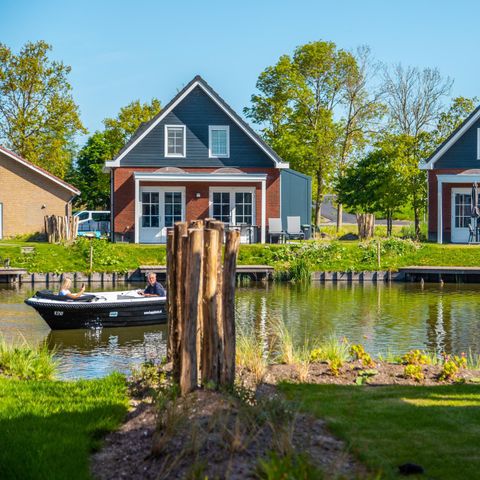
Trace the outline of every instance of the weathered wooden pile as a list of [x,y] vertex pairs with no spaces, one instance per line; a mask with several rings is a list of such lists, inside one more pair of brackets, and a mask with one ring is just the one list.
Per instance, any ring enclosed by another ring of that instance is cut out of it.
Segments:
[[61,216],[51,215],[44,217],[45,232],[49,243],[57,243],[63,241],[67,241],[76,239],[78,231],[78,217],[72,216]]
[[[224,232],[224,223],[208,219],[204,221],[178,222],[167,236],[167,291],[168,313],[168,357],[173,363],[173,377],[180,384],[181,393],[185,394],[197,388],[199,384],[209,384],[217,386],[233,384],[235,376],[235,272],[240,240],[239,231]],[[225,239],[225,250],[222,257],[224,237]]]

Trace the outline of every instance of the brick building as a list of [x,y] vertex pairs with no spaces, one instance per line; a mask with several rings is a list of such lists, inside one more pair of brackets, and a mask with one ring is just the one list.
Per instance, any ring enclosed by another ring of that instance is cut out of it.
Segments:
[[71,214],[71,200],[80,193],[76,188],[41,168],[27,161],[4,147],[0,145],[0,238],[12,237],[18,235],[31,234],[44,231],[44,215],[64,215]]
[[282,218],[285,226],[287,216],[300,216],[302,224],[310,224],[311,198],[311,178],[291,169],[224,101],[201,77],[197,76],[176,95],[155,118],[140,128],[115,159],[107,162],[105,167],[111,174],[112,234],[114,239],[142,243],[165,243],[167,229],[177,221],[214,218],[241,229],[242,241],[266,241],[269,218]]
[[471,229],[480,228],[480,221],[472,220],[471,213],[472,187],[475,182],[480,186],[480,106],[472,113],[438,148],[421,168],[427,171],[428,177],[428,238],[439,243],[467,243],[471,238],[470,233]]

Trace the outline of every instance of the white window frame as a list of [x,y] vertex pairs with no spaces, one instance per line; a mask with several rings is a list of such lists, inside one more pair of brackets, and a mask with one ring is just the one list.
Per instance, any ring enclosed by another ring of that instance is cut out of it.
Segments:
[[[164,156],[167,158],[186,158],[186,125],[165,124],[164,129]],[[177,154],[168,153],[168,128],[183,128],[183,155]]]
[[[230,135],[229,126],[221,125],[209,125],[209,158],[230,158]],[[226,131],[226,147],[227,153],[225,154],[214,155],[212,151],[212,130],[221,130]]]
[[252,225],[256,225],[256,187],[249,186],[241,187],[243,186],[235,187],[218,187],[214,186],[209,188],[209,214],[210,218],[213,218],[213,193],[221,193],[226,192],[230,193],[230,225],[235,226],[236,224],[236,216],[235,193],[239,192],[244,193],[252,193]]

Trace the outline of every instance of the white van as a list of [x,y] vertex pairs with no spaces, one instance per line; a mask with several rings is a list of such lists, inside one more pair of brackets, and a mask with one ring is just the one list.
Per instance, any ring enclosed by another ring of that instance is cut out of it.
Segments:
[[98,238],[103,237],[108,237],[110,234],[110,211],[96,211],[82,210],[73,215],[79,219],[78,224],[78,236],[94,236]]

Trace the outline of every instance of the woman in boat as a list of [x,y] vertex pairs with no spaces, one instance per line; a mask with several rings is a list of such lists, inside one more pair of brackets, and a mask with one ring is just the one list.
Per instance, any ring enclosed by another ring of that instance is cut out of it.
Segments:
[[61,287],[59,294],[59,296],[64,296],[69,298],[76,299],[83,295],[85,291],[85,286],[83,283],[79,292],[75,294],[71,293],[70,289],[72,283],[70,278],[66,277],[65,277],[62,282]]

